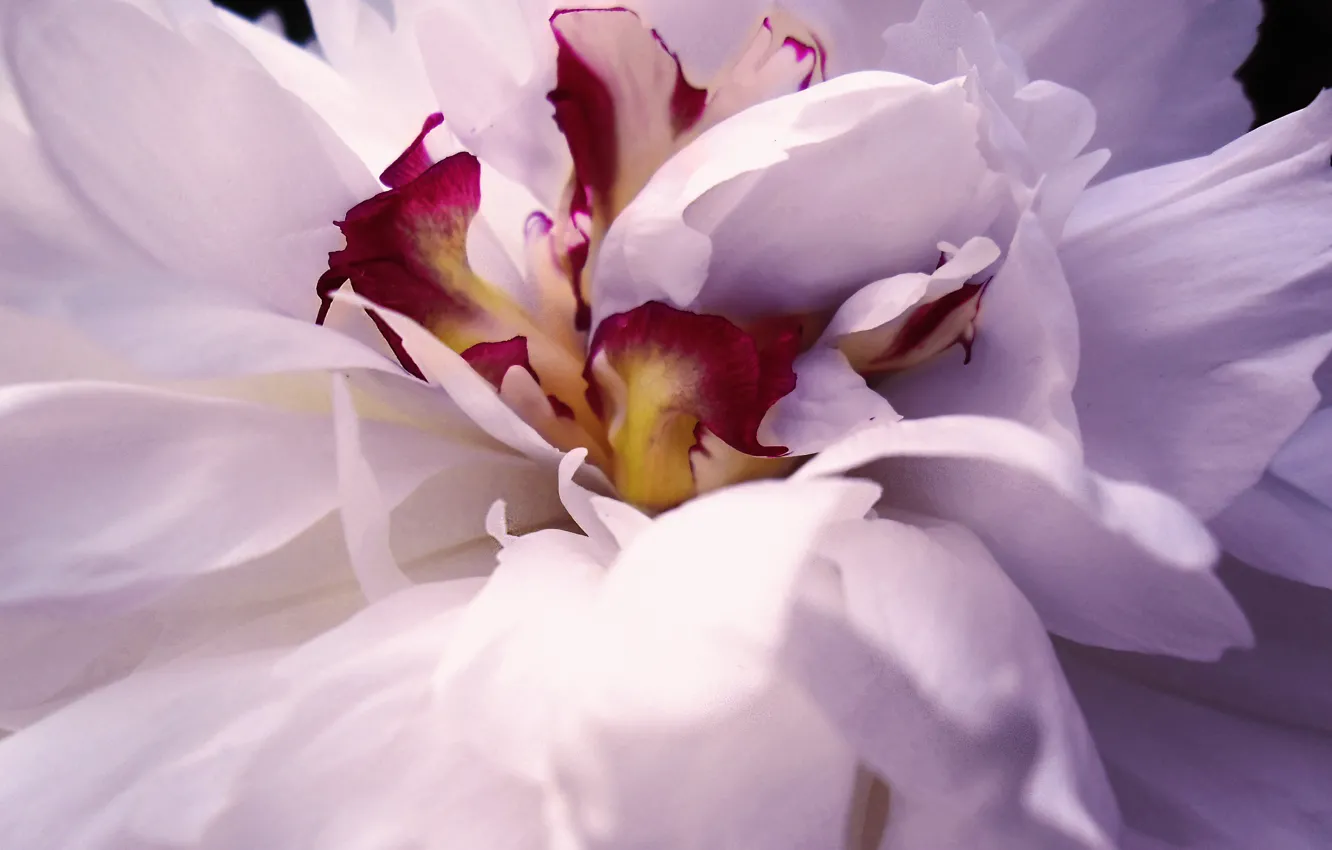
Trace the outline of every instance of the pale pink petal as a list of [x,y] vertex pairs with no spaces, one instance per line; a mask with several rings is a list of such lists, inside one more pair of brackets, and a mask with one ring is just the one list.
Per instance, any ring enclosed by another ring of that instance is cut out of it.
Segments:
[[390,509],[361,445],[361,425],[352,400],[345,375],[334,374],[332,392],[338,487],[342,525],[353,570],[366,597],[371,602],[410,586],[410,582],[395,560],[390,544]]

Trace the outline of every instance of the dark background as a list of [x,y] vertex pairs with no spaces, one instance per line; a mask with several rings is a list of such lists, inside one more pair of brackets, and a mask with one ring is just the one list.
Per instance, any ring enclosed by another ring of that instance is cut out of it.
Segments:
[[[1259,125],[1309,104],[1321,88],[1332,87],[1332,0],[1264,0],[1265,16],[1256,48],[1237,74],[1254,106]],[[274,7],[282,14],[288,36],[295,41],[304,42],[312,36],[311,22],[303,0],[222,0],[221,4],[251,18]]]

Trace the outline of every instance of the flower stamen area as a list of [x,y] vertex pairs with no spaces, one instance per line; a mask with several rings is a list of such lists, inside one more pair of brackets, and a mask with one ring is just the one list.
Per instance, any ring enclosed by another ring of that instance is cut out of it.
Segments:
[[[698,494],[736,481],[782,474],[794,465],[786,446],[760,443],[759,427],[775,404],[797,387],[796,358],[821,340],[819,319],[760,312],[742,322],[653,300],[602,319],[593,329],[587,282],[603,234],[661,164],[708,126],[769,96],[799,90],[823,78],[824,51],[817,38],[787,15],[765,17],[744,53],[708,87],[693,86],[659,36],[626,9],[558,11],[550,21],[559,52],[557,88],[550,93],[557,123],[568,141],[574,165],[562,207],[553,216],[537,210],[528,217],[524,235],[527,292],[512,292],[478,275],[467,258],[468,233],[481,210],[481,161],[466,151],[432,163],[424,142],[444,117],[431,115],[414,141],[380,178],[388,189],[354,206],[339,223],[347,247],[329,254],[329,269],[318,281],[322,323],[333,291],[348,283],[359,296],[412,319],[456,352],[491,385],[508,406],[558,450],[587,449],[589,462],[602,469],[624,500],[651,511],[668,509]],[[967,282],[937,293],[878,328],[862,328],[828,339],[861,375],[911,368],[960,342],[969,354],[984,285]],[[422,377],[395,333],[371,314],[405,369]]]

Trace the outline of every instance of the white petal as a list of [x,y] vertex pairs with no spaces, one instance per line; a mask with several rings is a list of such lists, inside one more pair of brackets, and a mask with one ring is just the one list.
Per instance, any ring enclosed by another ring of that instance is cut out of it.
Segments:
[[498,0],[482,4],[453,0],[428,7],[415,18],[414,24],[427,72],[448,125],[470,150],[528,189],[550,209],[555,209],[572,169],[568,148],[553,119],[553,108],[545,99],[555,83],[555,43],[548,24],[550,5],[543,0]]
[[2,391],[5,508],[2,512],[7,551],[2,560],[14,571],[2,589],[10,604],[102,598],[109,604],[145,598],[184,578],[240,563],[277,548],[334,508],[332,433],[327,420],[259,407],[115,385],[69,384],[12,386]]
[[1049,630],[1091,645],[1213,659],[1231,645],[1246,643],[1251,636],[1239,610],[1210,571],[1218,551],[1204,528],[1182,505],[1149,488],[1100,476],[1085,468],[1076,456],[1034,431],[1010,421],[980,417],[947,416],[866,429],[815,457],[797,473],[797,478],[837,473],[883,458],[897,459],[874,470],[890,504],[954,520],[976,532],[1037,610]]
[[27,112],[46,151],[79,192],[153,258],[180,274],[202,278],[217,286],[242,288],[276,308],[293,315],[306,315],[317,306],[312,284],[326,266],[325,252],[338,247],[338,235],[331,222],[377,187],[371,175],[309,108],[278,86],[248,54],[218,28],[204,28],[198,46],[122,2],[27,2],[10,11],[8,53]]
[[1213,515],[1260,476],[1277,450],[1315,408],[1319,397],[1311,375],[1332,348],[1332,249],[1319,222],[1332,216],[1332,96],[1325,95],[1306,109],[1261,128],[1208,157],[1119,178],[1089,191],[1072,216],[1060,253],[1078,311],[1082,344],[1081,368],[1075,396],[1089,463],[1109,474],[1144,481],[1176,495],[1202,516]]
[[22,114],[9,121],[0,121],[0,177],[8,189],[0,197],[0,267],[6,274],[0,285],[0,297],[11,304],[27,280],[82,272],[90,268],[143,265],[142,253],[115,230],[103,216],[75,194],[55,170]]
[[[394,99],[408,86],[401,77],[391,89],[370,90],[359,79],[347,77],[309,51],[288,41],[281,32],[270,33],[229,12],[218,9],[218,23],[255,57],[279,84],[307,103],[369,167],[377,175],[401,153],[419,130],[421,123],[433,108],[428,102],[408,109]],[[317,4],[314,16],[316,27],[322,22],[318,9],[331,4]],[[361,0],[354,0],[348,7],[363,7]]]
[[865,380],[854,371],[843,354],[834,348],[817,347],[797,357],[794,365],[797,381],[795,389],[775,403],[761,422],[758,439],[763,445],[785,445],[792,456],[816,453],[869,423],[897,421],[900,417],[883,397],[866,385]]
[[1234,74],[1255,43],[1261,7],[1252,0],[1225,2],[1161,2],[1146,0],[1079,0],[1056,6],[1037,0],[971,0],[971,4],[989,18],[1001,41],[1019,51],[1031,76],[1055,81],[1089,96],[1096,109],[1098,128],[1091,145],[1112,149],[1109,176],[1203,154],[1244,133],[1253,117]]
[[[297,547],[293,541],[314,535],[317,521],[339,505],[333,427],[326,417],[285,412],[247,403],[222,401],[114,385],[73,384],[5,388],[0,446],[7,474],[0,489],[3,511],[5,632],[10,650],[0,662],[0,708],[6,718],[126,673],[150,653],[167,657],[285,605],[303,607],[312,595],[351,581],[345,545],[336,525]],[[403,504],[403,514],[394,517],[392,545],[405,564],[432,555],[431,575],[464,573],[472,567],[454,562],[483,532],[482,518],[489,503],[502,494],[516,502],[525,523],[560,510],[551,486],[543,488],[532,464],[491,448],[452,442],[399,426],[363,420],[360,426],[361,472],[373,471],[385,510]],[[341,617],[350,609],[334,599]]]
[[998,835],[1021,847],[1070,846],[1107,847],[1118,819],[1094,748],[1065,683],[1039,618],[974,537],[954,525],[922,528],[895,521],[848,522],[831,529],[820,550],[838,566],[846,624],[830,611],[807,611],[794,622],[796,636],[806,631],[817,640],[803,646],[798,637],[789,642],[805,683],[867,763],[888,781],[892,796],[886,846],[925,847],[990,846]]
[[1064,655],[1065,666],[1117,793],[1127,829],[1123,846],[1128,850],[1176,848],[1183,850],[1250,850],[1256,847],[1317,848],[1332,842],[1332,743],[1323,735],[1216,711],[1118,678],[1069,654]]
[[1332,407],[1324,407],[1313,414],[1299,429],[1274,457],[1270,468],[1272,473],[1327,506],[1332,507],[1332,422]]
[[333,375],[333,407],[338,487],[342,523],[353,570],[368,600],[374,601],[411,585],[397,563],[390,546],[389,509],[375,475],[362,450],[360,424],[345,375]]
[[589,624],[567,674],[581,709],[565,723],[559,750],[576,818],[596,847],[758,845],[777,848],[829,846],[842,835],[855,767],[850,752],[811,703],[772,667],[800,575],[822,528],[831,520],[861,516],[878,489],[864,483],[827,481],[798,485],[765,483],[728,489],[661,516],[621,554],[585,619]]
[[337,299],[373,311],[400,336],[409,355],[431,382],[443,388],[464,412],[498,441],[535,460],[557,464],[560,453],[546,442],[536,431],[505,405],[491,385],[471,368],[461,357],[408,317],[377,305],[351,292],[342,290],[334,294]]
[[[939,240],[961,243],[983,229],[993,215],[993,177],[976,146],[978,114],[958,81],[934,87],[894,74],[868,72],[846,76],[751,108],[709,130],[666,163],[611,226],[597,260],[592,289],[594,320],[658,298],[712,312],[771,313],[831,308],[867,282],[893,274],[932,267]],[[873,137],[874,157],[861,155]]]
[[139,374],[132,367],[61,322],[0,308],[0,385],[77,380],[96,380],[133,383]]
[[951,351],[929,363],[880,383],[879,388],[905,416],[912,418],[957,413],[986,415],[1013,419],[1032,427],[1071,451],[1079,451],[1078,428],[1071,395],[1078,372],[1078,320],[1057,255],[1040,222],[1032,214],[1024,214],[1004,260],[982,297],[971,361],[963,365],[961,351]]
[[[495,846],[536,837],[541,824],[538,793],[494,769],[483,756],[467,748],[431,707],[430,673],[453,626],[453,610],[474,591],[475,585],[438,584],[399,593],[278,664],[261,655],[222,666],[205,664],[129,681],[10,739],[0,750],[3,833],[31,848],[63,847],[184,846],[213,850],[256,842],[279,847],[318,835],[320,846],[341,850],[417,844],[422,836],[447,835],[470,846]],[[78,774],[56,794],[31,795],[32,787],[53,788],[41,774],[11,769],[37,754],[43,772]]]

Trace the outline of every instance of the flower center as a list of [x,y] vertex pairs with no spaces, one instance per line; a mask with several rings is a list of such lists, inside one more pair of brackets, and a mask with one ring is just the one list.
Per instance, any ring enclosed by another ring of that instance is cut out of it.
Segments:
[[[908,275],[920,296],[893,315],[867,325],[855,298],[824,315],[771,315],[758,319],[696,313],[654,300],[604,318],[591,328],[591,270],[606,230],[666,160],[710,126],[760,100],[805,88],[822,77],[823,52],[816,37],[779,15],[765,19],[744,54],[707,89],[689,84],[675,55],[630,11],[613,9],[557,12],[550,22],[558,46],[557,87],[548,96],[572,154],[573,170],[560,210],[528,216],[525,234],[525,286],[520,292],[488,282],[468,261],[467,238],[482,216],[481,161],[466,152],[432,163],[424,142],[443,116],[431,115],[416,140],[381,176],[387,190],[353,207],[338,225],[347,240],[317,284],[325,317],[331,293],[349,281],[356,294],[418,322],[461,356],[492,385],[502,400],[552,445],[564,451],[583,447],[625,500],[647,510],[664,510],[702,492],[742,480],[782,474],[794,464],[787,447],[761,442],[759,428],[776,403],[797,388],[797,358],[815,345],[836,348],[860,375],[910,368],[960,342],[969,351],[984,285],[967,281],[976,248],[946,249],[935,272]],[[393,330],[372,315],[405,369],[422,376]]]

